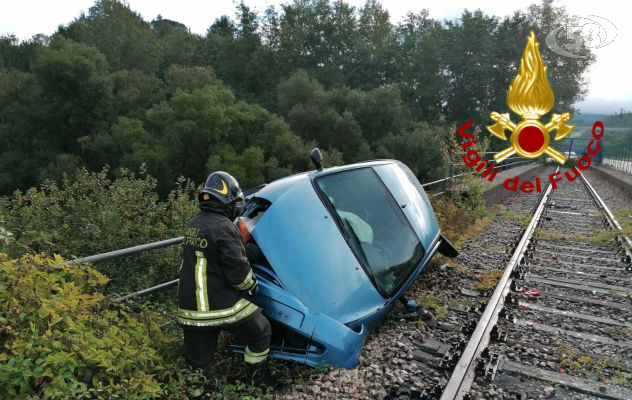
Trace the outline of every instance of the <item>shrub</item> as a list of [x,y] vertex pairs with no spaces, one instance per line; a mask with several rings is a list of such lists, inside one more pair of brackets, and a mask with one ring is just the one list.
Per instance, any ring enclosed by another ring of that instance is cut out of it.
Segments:
[[140,399],[156,397],[162,390],[159,381],[169,374],[158,348],[167,346],[177,348],[174,338],[163,334],[159,328],[165,318],[148,310],[138,314],[129,312],[122,308],[109,308],[104,296],[96,290],[109,279],[88,265],[61,268],[54,272],[47,271],[46,267],[63,261],[58,255],[53,259],[31,254],[11,261],[4,253],[0,255],[0,340],[0,398],[25,398],[32,395],[44,398],[131,398]]
[[455,180],[454,186],[443,195],[431,198],[432,205],[438,220],[442,229],[443,234],[457,246],[464,244],[468,237],[478,234],[490,221],[489,217],[489,212],[486,208],[483,196],[483,186],[479,177],[471,176],[464,176]]
[[[24,192],[17,191],[11,198],[0,199],[0,224],[13,233],[14,243],[0,242],[0,251],[5,251],[12,256],[20,256],[26,247],[35,253],[57,253],[67,258],[79,257],[179,236],[196,210],[194,198],[195,188],[189,181],[180,180],[176,189],[164,201],[160,201],[156,189],[156,180],[142,172],[138,176],[124,169],[115,180],[110,178],[108,168],[98,172],[90,172],[84,169],[79,170],[72,180],[65,178],[60,185],[52,181],[46,181],[38,188],[32,188]],[[174,278],[180,263],[180,250],[178,245],[148,252],[136,256],[117,259],[96,264],[96,268],[113,280],[108,286],[109,291],[133,291]]]
[[[154,306],[135,303],[110,303],[110,298],[98,292],[109,279],[88,264],[50,268],[64,261],[61,257],[48,258],[41,255],[26,255],[17,259],[9,259],[6,254],[0,252],[0,399],[155,399],[271,399],[273,388],[266,386],[254,386],[244,383],[245,369],[242,356],[231,352],[227,346],[228,338],[224,333],[221,337],[214,365],[205,370],[193,371],[186,367],[181,352],[181,330],[165,313],[156,311]],[[267,364],[273,374],[286,379],[305,379],[321,370],[276,360]]]

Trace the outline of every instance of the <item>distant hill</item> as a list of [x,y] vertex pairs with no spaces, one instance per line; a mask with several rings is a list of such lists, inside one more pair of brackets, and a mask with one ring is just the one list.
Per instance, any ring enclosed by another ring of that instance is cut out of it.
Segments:
[[571,122],[578,126],[592,126],[594,122],[599,120],[604,121],[605,118],[607,118],[607,114],[583,113],[578,113],[575,115],[573,115]]
[[604,121],[603,121],[606,126],[613,127],[632,128],[632,112],[625,113],[621,113],[612,115],[606,117]]

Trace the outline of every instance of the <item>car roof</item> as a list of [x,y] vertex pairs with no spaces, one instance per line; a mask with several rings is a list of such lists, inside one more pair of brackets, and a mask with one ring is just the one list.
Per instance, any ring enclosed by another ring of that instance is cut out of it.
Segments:
[[321,170],[312,170],[296,174],[276,180],[268,184],[256,192],[254,195],[265,199],[271,202],[273,202],[286,190],[304,180],[315,178],[344,171],[349,170],[393,163],[397,163],[400,161],[387,159],[381,159],[379,160],[370,160],[347,165],[324,168]]

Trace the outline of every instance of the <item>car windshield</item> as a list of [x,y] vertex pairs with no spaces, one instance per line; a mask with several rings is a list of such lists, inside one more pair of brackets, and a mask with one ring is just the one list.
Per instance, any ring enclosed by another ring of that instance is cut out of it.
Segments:
[[354,253],[381,293],[387,297],[393,294],[410,274],[421,260],[424,254],[424,249],[405,216],[384,184],[372,168],[361,168],[319,177],[316,181],[347,240]]

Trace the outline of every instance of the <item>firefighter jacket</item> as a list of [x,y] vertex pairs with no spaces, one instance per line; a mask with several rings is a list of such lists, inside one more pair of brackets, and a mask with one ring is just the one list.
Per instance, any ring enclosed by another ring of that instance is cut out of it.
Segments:
[[228,217],[222,206],[213,202],[205,202],[200,206],[201,210],[190,223],[186,232],[183,244],[183,261],[180,271],[178,289],[178,322],[183,325],[203,329],[231,324],[242,320],[256,312],[259,307],[242,297],[242,293],[253,288],[256,281],[246,256],[239,231]]

